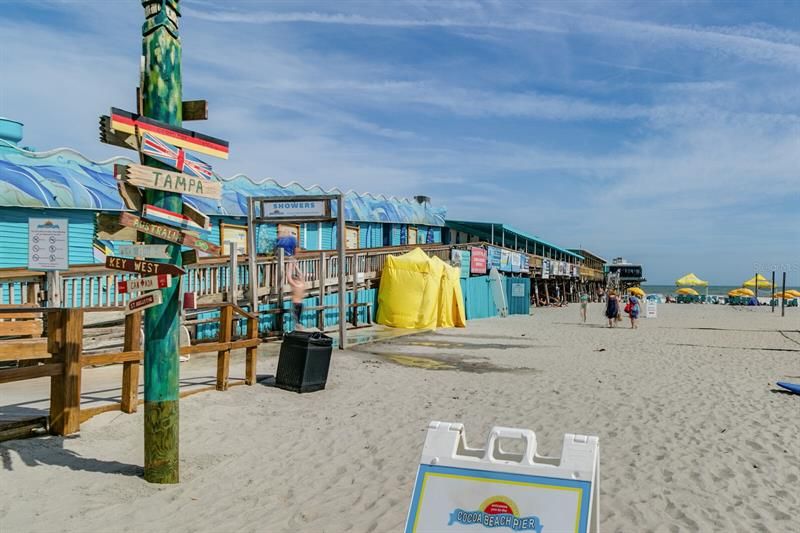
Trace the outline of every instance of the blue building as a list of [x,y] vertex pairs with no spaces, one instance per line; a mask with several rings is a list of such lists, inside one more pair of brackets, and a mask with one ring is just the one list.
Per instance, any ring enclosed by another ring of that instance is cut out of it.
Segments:
[[[113,213],[125,210],[113,173],[114,164],[134,163],[132,159],[118,157],[99,162],[92,161],[74,150],[62,148],[46,152],[35,152],[19,146],[23,131],[22,123],[0,118],[0,233],[3,237],[0,268],[27,266],[28,222],[29,217],[66,218],[69,222],[69,261],[72,265],[104,262],[105,254],[113,254],[121,242],[108,240],[97,234],[97,217],[99,213]],[[345,206],[347,248],[368,248],[442,242],[445,209],[431,207],[426,199],[415,200],[347,192]],[[235,242],[245,253],[247,197],[256,196],[338,193],[336,189],[328,191],[318,186],[305,187],[295,182],[283,186],[270,179],[258,182],[244,175],[220,179],[223,184],[223,195],[220,201],[186,196],[183,200],[211,217],[212,231],[209,240],[213,243]],[[297,236],[301,248],[308,250],[334,249],[336,236],[335,223],[314,223],[286,224]],[[278,232],[277,224],[258,227],[256,239],[259,254],[270,250]]]

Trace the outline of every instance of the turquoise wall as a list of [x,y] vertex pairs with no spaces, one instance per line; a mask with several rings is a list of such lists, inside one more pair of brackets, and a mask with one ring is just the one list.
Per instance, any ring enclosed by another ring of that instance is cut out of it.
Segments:
[[[324,304],[330,306],[337,306],[324,311],[325,327],[335,326],[338,322],[338,293],[325,295]],[[197,325],[197,340],[203,340],[217,339],[218,334],[218,322]],[[261,314],[259,328],[261,335],[277,331],[277,315],[269,314]],[[377,289],[359,290],[359,302],[368,302],[372,303],[370,321],[374,322],[377,303]],[[317,311],[303,311],[301,321],[305,328],[317,328]],[[319,298],[315,296],[304,299],[305,308],[319,306]],[[219,311],[212,311],[198,315],[198,319],[219,318]],[[367,320],[367,309],[363,306],[359,311],[359,324],[365,324]],[[286,331],[292,331],[295,326],[290,314],[286,314]],[[242,336],[246,335],[246,324],[243,320],[239,322],[237,334]],[[349,291],[346,294],[346,303],[353,303],[353,293]],[[260,310],[275,309],[274,304],[260,306]],[[286,301],[283,308],[289,310],[292,302]],[[346,319],[350,321],[350,312],[348,308]]]
[[[525,315],[530,314],[530,278],[516,277],[505,277],[505,285],[504,287],[509,310],[509,314],[514,314]],[[522,291],[522,296],[514,296],[514,286],[523,287],[516,292]]]
[[97,262],[94,257],[93,247],[95,228],[95,212],[86,210],[66,210],[19,208],[0,208],[0,236],[2,236],[2,249],[0,253],[0,268],[27,267],[28,239],[28,219],[32,217],[39,217],[66,218],[69,222],[69,264],[84,264]]
[[465,278],[460,279],[463,291],[466,315],[467,320],[493,317],[498,315],[498,310],[494,304],[490,287],[488,276],[479,276],[475,277]]

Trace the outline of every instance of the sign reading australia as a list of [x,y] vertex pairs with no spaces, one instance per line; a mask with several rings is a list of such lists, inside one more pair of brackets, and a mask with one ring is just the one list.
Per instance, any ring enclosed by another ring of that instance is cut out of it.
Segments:
[[268,218],[278,218],[282,219],[302,217],[324,217],[329,215],[328,208],[328,201],[322,200],[315,200],[313,201],[272,201],[267,203],[265,217]]

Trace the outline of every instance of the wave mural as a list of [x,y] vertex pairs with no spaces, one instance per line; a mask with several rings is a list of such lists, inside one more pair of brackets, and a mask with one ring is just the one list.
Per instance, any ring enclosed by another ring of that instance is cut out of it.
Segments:
[[[130,159],[123,156],[96,163],[70,148],[61,148],[46,152],[30,152],[0,140],[0,206],[99,210],[110,211],[126,210],[117,192],[113,169],[114,164],[135,163]],[[421,205],[414,200],[348,191],[345,195],[345,219],[349,221],[413,224],[444,226],[446,208]],[[219,201],[185,196],[184,200],[208,215],[246,216],[247,198],[253,196],[288,196],[302,194],[330,194],[342,192],[337,189],[325,190],[317,185],[306,187],[296,182],[283,185],[271,179],[256,182],[242,173],[228,178],[215,177],[223,183],[223,198]]]

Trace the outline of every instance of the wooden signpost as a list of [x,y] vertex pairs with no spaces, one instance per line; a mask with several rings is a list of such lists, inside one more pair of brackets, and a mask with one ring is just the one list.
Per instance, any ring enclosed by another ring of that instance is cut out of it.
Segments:
[[160,291],[156,291],[154,292],[150,292],[129,301],[126,305],[125,314],[129,314],[156,306],[162,304],[163,300],[162,295]]
[[132,280],[125,280],[117,282],[117,292],[122,293],[143,292],[166,288],[167,286],[171,285],[172,280],[172,276],[168,274],[161,274],[153,276],[145,277]]
[[182,209],[182,215],[187,218],[191,220],[198,225],[210,231],[211,227],[210,217],[209,217],[190,205],[184,202]]
[[110,130],[117,134],[141,135],[145,133],[149,133],[176,146],[224,159],[228,159],[229,143],[225,141],[164,122],[116,108],[112,108],[109,121]]
[[133,245],[123,245],[119,247],[119,252],[121,256],[136,257],[141,257],[151,259],[168,259],[171,257],[169,249],[170,245],[147,245],[135,244]]
[[220,255],[221,247],[204,240],[171,227],[160,224],[149,222],[129,213],[121,213],[119,217],[119,222],[124,226],[131,227],[137,231],[163,239],[177,244],[181,244],[212,255]]
[[120,196],[123,200],[123,202],[128,209],[141,212],[144,203],[141,192],[137,187],[122,181],[117,183]]
[[134,259],[112,256],[106,256],[106,268],[131,272],[154,275],[161,274],[169,274],[175,276],[180,276],[186,272],[181,267],[168,263],[160,263],[143,260]]
[[139,165],[132,164],[128,165],[115,165],[115,175],[129,184],[145,188],[215,199],[220,199],[222,187],[220,182],[204,179],[174,171]]
[[199,225],[193,220],[181,214],[177,213],[148,204],[144,204],[142,212],[142,216],[146,219],[167,224],[179,228],[209,234],[211,231],[210,227],[204,227]]

